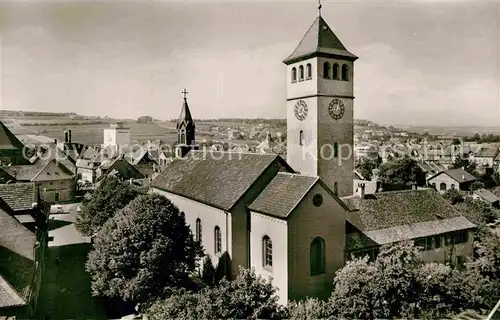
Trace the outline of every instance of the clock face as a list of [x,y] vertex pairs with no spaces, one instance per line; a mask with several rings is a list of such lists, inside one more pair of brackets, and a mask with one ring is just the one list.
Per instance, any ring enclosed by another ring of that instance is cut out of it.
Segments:
[[295,115],[297,119],[301,121],[305,119],[307,116],[308,109],[307,105],[303,100],[299,100],[296,104],[294,108]]
[[332,118],[337,120],[342,118],[342,117],[344,114],[345,110],[344,105],[342,101],[338,99],[333,99],[335,100],[332,100],[329,106],[329,113]]

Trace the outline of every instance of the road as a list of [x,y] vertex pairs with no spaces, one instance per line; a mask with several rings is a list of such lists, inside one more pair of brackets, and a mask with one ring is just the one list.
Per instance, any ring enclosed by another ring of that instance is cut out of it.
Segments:
[[45,318],[50,319],[107,319],[101,300],[91,297],[91,281],[90,276],[85,270],[85,264],[90,247],[89,238],[81,236],[74,226],[77,214],[77,209],[80,204],[63,205],[64,211],[69,213],[50,215],[49,228],[49,237],[53,237],[53,241],[50,241],[45,260],[45,270],[42,285],[39,296],[37,311],[37,319]]

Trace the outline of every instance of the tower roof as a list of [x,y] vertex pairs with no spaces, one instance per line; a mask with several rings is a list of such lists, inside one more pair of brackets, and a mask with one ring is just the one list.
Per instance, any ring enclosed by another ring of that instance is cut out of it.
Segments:
[[319,15],[310,27],[292,54],[283,61],[285,64],[289,64],[315,56],[323,56],[338,57],[353,61],[357,59],[358,57],[348,51],[337,36],[333,32],[323,18]]
[[16,136],[0,121],[0,150],[13,149],[17,149],[21,150],[25,147],[24,146]]
[[185,96],[184,101],[182,106],[181,113],[179,119],[177,123],[177,128],[178,128],[183,124],[187,127],[191,126],[194,127],[194,123],[188,104],[187,99]]

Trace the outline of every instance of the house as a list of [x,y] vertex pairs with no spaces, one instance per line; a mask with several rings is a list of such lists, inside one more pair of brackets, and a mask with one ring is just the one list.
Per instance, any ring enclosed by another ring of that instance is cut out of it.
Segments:
[[500,197],[499,197],[492,192],[486,189],[482,188],[481,188],[474,191],[473,192],[473,198],[480,199],[488,203],[494,207],[496,208],[500,208]]
[[356,257],[367,255],[374,258],[381,245],[410,240],[414,241],[416,245],[423,247],[422,258],[425,262],[460,263],[472,255],[473,247],[473,239],[472,230],[476,227],[450,205],[434,189],[420,189],[418,190],[409,190],[382,192],[370,195],[357,194],[343,199],[349,207],[346,242],[346,260]]
[[109,163],[102,163],[100,167],[97,170],[97,180],[98,182],[106,176],[110,174],[118,177],[122,180],[125,181],[129,180],[138,182],[142,185],[146,177],[140,171],[127,161],[125,159],[123,155],[113,161]]
[[[33,318],[37,307],[37,302],[44,269],[44,258],[48,239],[47,222],[50,205],[35,199],[36,189],[32,184],[9,184],[0,186],[0,317],[15,317],[19,319],[28,319]],[[22,212],[31,214],[32,218],[36,220],[36,228],[30,229],[18,220]]]
[[465,191],[470,191],[470,185],[478,179],[463,169],[459,168],[457,169],[451,169],[444,171],[438,173],[434,175],[427,179],[427,184],[431,186],[437,190],[441,193],[443,193],[447,190],[453,189],[457,189]]
[[496,147],[483,147],[476,152],[474,156],[474,162],[479,166],[483,166],[491,168],[493,168],[494,164],[494,160],[498,155],[500,150]]
[[159,156],[157,150],[149,150],[145,148],[139,148],[133,155],[130,163],[138,169],[145,177],[150,178],[152,177],[154,173],[158,172],[160,170],[158,158]]

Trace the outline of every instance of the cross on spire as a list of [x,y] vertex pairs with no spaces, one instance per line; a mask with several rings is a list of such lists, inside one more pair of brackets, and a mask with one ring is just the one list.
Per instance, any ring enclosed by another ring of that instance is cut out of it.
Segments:
[[187,99],[187,95],[188,93],[186,89],[185,88],[182,92],[184,96],[184,99]]
[[321,16],[321,9],[322,7],[321,0],[318,0],[318,15]]

